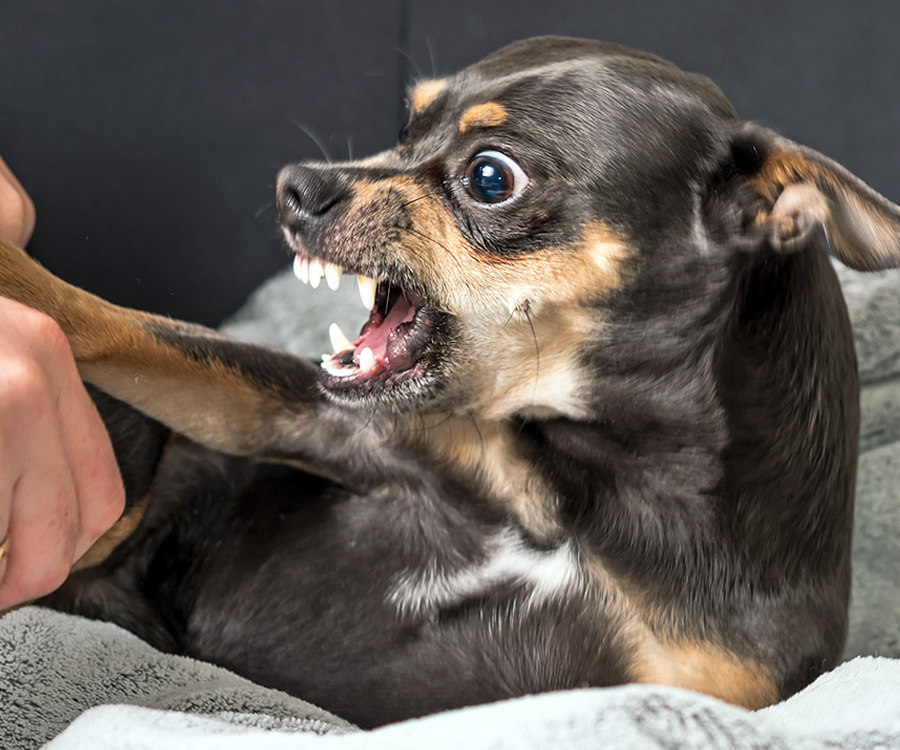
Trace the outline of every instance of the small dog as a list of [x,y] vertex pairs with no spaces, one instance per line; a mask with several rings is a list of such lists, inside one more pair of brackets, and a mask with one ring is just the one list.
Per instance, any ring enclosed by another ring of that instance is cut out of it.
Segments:
[[279,218],[302,281],[339,286],[342,274],[355,273],[369,317],[355,341],[333,328],[333,351],[317,366],[280,351],[229,339],[209,330],[112,306],[56,279],[8,243],[1,246],[0,291],[54,317],[64,329],[111,432],[126,483],[129,511],[47,604],[122,624],[161,649],[205,659],[319,704],[363,726],[540,691],[635,682],[680,685],[748,707],[763,707],[792,693],[838,662],[846,633],[858,423],[858,383],[850,327],[837,280],[815,229],[822,226],[835,256],[857,269],[900,265],[900,211],[837,164],[755,125],[742,123],[714,84],[651,55],[588,40],[541,38],[512,44],[453,77],[419,83],[410,93],[410,118],[395,149],[360,162],[288,165],[276,180]]

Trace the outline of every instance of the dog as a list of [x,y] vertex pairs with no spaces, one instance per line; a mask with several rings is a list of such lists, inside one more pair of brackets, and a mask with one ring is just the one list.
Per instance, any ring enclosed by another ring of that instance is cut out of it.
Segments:
[[354,341],[336,328],[321,365],[196,326],[116,307],[58,280],[9,243],[0,245],[0,291],[58,320],[110,431],[127,491],[127,513],[45,604],[121,624],[160,649],[218,663],[262,684],[286,690],[366,727],[456,707],[542,691],[637,682],[676,685],[753,709],[781,700],[839,662],[846,631],[858,426],[858,379],[848,316],[819,228],[837,259],[858,270],[900,266],[900,210],[840,166],[757,125],[741,121],[713,83],[649,54],[588,40],[548,37],[516,42],[452,77],[420,82],[409,92],[410,117],[394,149],[360,162],[288,165],[277,177],[278,218],[301,281],[339,286],[342,276],[355,274],[369,318]]

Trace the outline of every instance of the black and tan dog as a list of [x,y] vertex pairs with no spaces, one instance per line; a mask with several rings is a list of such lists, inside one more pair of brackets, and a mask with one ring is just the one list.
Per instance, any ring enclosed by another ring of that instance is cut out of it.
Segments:
[[900,211],[830,160],[738,119],[713,84],[650,55],[591,41],[547,38],[515,43],[453,77],[421,83],[410,92],[411,117],[395,149],[362,162],[286,167],[278,178],[278,211],[299,276],[312,283],[356,273],[370,316],[355,343],[334,330],[335,351],[319,367],[278,351],[227,339],[207,330],[111,306],[54,278],[9,244],[2,244],[0,291],[55,317],[67,334],[86,380],[132,408],[98,393],[125,476],[131,511],[49,604],[121,623],[161,648],[217,662],[258,681],[309,699],[364,726],[535,691],[637,682],[687,686],[751,708],[766,705],[798,689],[839,659],[846,629],[857,434],[857,377],[850,328],[837,281],[815,230],[822,225],[837,258],[858,269],[900,264]]

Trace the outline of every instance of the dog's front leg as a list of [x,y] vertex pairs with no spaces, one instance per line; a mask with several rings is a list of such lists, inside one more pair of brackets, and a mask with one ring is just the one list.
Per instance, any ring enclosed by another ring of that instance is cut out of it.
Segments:
[[[55,318],[65,333],[84,379],[199,443],[224,452],[298,464],[320,473],[353,482],[353,469],[370,441],[378,441],[377,426],[367,424],[366,418],[328,404],[316,385],[317,368],[311,363],[279,350],[229,339],[209,329],[119,307],[57,279],[17,247],[0,238],[0,293]],[[368,481],[377,480],[368,461],[364,471]]]

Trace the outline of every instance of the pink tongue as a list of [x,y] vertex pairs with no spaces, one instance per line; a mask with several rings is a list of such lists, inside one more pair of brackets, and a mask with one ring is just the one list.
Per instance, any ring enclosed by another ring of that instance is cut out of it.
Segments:
[[378,326],[368,331],[365,335],[355,342],[355,359],[362,349],[367,347],[371,349],[376,359],[384,362],[387,340],[392,329],[403,323],[411,321],[415,314],[416,308],[402,294],[396,301],[386,317]]

